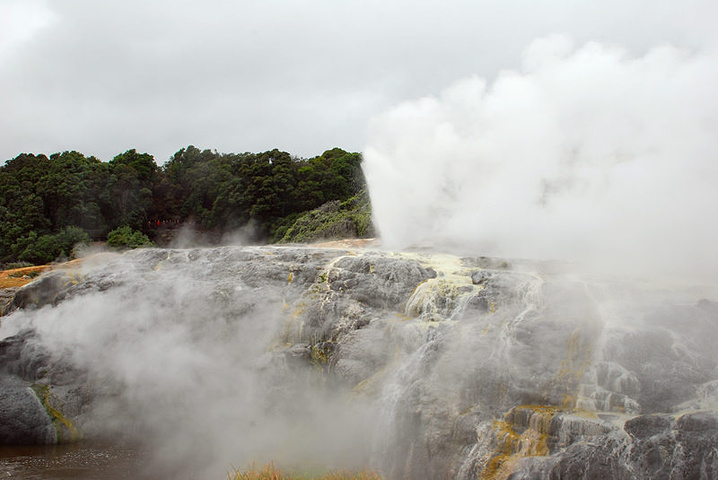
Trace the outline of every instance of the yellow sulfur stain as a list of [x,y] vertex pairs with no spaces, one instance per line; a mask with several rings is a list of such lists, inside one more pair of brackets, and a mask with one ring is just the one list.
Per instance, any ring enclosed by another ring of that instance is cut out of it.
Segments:
[[[51,403],[52,397],[49,386],[45,385],[32,385],[31,387],[52,419],[53,425],[57,433],[57,437],[58,443],[62,443],[66,441],[73,442],[81,439],[82,435],[72,421],[68,419],[58,410],[53,407]],[[66,428],[70,435],[68,439],[63,438],[63,430],[62,425]]]
[[[548,441],[550,433],[551,422],[558,411],[558,407],[538,405],[522,405],[511,410],[504,416],[504,420],[494,420],[492,431],[495,441],[494,453],[488,461],[480,476],[480,480],[496,480],[508,478],[513,471],[514,467],[520,458],[535,456],[548,456],[550,452],[548,445]],[[529,416],[529,427],[521,427],[511,420],[522,412],[527,412]]]
[[65,278],[63,283],[64,287],[68,287],[72,285],[76,285],[84,280],[84,276],[78,272],[70,271],[65,274]]

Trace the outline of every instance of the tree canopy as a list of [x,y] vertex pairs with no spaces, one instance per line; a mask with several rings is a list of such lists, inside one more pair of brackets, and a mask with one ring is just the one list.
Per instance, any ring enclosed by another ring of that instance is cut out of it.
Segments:
[[223,233],[252,224],[253,241],[260,243],[279,239],[298,215],[331,201],[346,201],[366,187],[361,167],[362,155],[334,148],[310,159],[299,158],[277,149],[259,153],[223,153],[190,145],[177,151],[165,165],[158,167],[152,155],[131,149],[119,154],[107,163],[73,150],[49,155],[21,154],[0,166],[0,262],[28,261],[45,262],[55,254],[71,255],[67,242],[105,241],[110,232],[124,226],[154,239],[158,229],[167,224],[178,225],[191,222],[199,229],[220,239]]

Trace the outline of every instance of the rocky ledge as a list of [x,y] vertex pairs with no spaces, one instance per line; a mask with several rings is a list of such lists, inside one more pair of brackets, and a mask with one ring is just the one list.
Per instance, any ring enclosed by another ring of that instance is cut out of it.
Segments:
[[[0,336],[0,442],[7,444],[66,442],[84,435],[151,434],[153,438],[191,426],[211,394],[234,399],[234,415],[223,416],[217,425],[231,425],[243,435],[263,441],[256,429],[268,420],[327,415],[355,438],[350,448],[363,451],[364,459],[388,478],[718,478],[718,349],[718,304],[660,287],[584,279],[538,265],[478,257],[461,257],[425,252],[406,253],[300,247],[225,247],[187,250],[145,249],[86,261],[75,270],[50,272],[17,291],[5,311]],[[341,423],[347,405],[335,396],[339,394],[369,406],[364,421]],[[212,445],[212,419],[204,418],[206,441]],[[147,414],[148,401],[164,407]]]

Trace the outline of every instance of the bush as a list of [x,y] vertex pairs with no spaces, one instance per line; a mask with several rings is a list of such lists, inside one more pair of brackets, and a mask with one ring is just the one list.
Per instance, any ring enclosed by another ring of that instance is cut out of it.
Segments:
[[154,245],[146,235],[139,231],[133,230],[130,226],[125,225],[110,232],[107,237],[107,245],[117,248],[134,248],[154,246]]
[[49,234],[41,236],[27,246],[19,256],[19,261],[30,262],[36,264],[45,264],[63,258],[74,258],[74,248],[79,244],[89,244],[91,240],[89,235],[82,229],[78,227],[70,226],[53,235]]
[[[275,241],[279,243],[309,243],[318,241],[337,240],[347,238],[366,238],[375,235],[371,217],[371,206],[368,194],[365,189],[357,195],[343,202],[337,200],[328,202],[317,208],[302,214],[286,229],[277,229],[275,235]],[[278,237],[276,233],[283,233],[283,237]]]

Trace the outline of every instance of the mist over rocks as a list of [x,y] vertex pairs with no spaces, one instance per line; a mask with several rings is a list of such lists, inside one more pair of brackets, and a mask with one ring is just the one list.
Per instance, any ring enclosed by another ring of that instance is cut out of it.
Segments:
[[395,252],[374,249],[268,246],[194,249],[146,249],[86,258],[76,269],[51,271],[18,291],[0,325],[0,417],[22,420],[22,430],[9,421],[0,433],[2,443],[48,443],[111,438],[139,443],[148,453],[147,472],[167,478],[221,478],[228,466],[273,460],[283,464],[314,463],[339,468],[370,466],[389,479],[602,477],[611,478],[667,478],[679,471],[686,478],[710,478],[718,469],[718,356],[712,340],[718,335],[718,304],[691,291],[649,283],[638,284],[577,276],[545,263],[453,255],[433,251]]
[[0,380],[0,443],[4,445],[52,444],[57,442],[56,433],[51,421],[39,399],[25,383],[8,376],[3,376]]
[[53,357],[50,351],[41,344],[35,342],[37,333],[30,329],[25,329],[17,334],[0,340],[0,445],[17,445],[50,444],[79,441],[82,437],[70,418],[78,418],[88,399],[83,383],[84,377],[81,372],[76,371],[67,359]]

